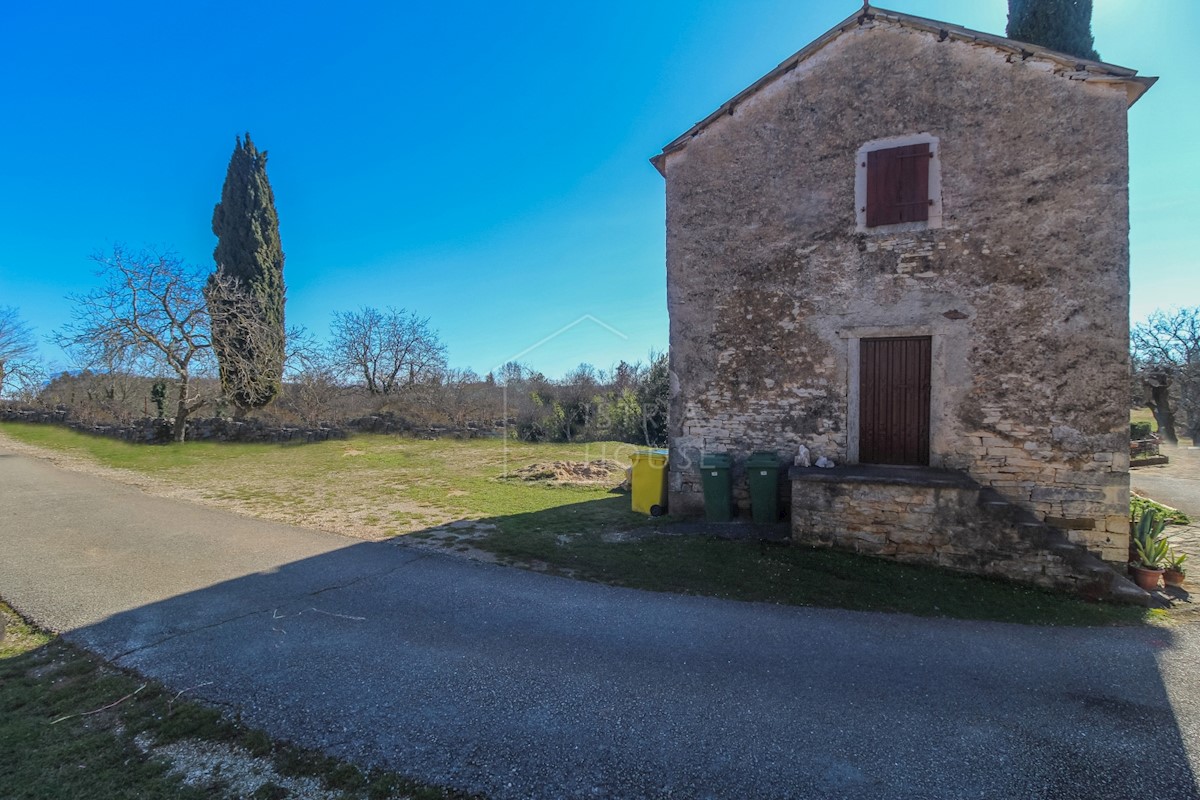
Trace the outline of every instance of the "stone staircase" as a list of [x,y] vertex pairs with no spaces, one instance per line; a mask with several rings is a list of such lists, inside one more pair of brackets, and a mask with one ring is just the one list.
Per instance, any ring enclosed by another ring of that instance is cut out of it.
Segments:
[[1070,541],[1064,531],[1045,522],[991,488],[982,486],[965,472],[933,468],[851,465],[829,469],[793,467],[788,473],[792,484],[791,536],[794,541],[870,554],[905,562],[930,564],[972,573],[995,576],[1037,586],[1076,593],[1085,597],[1152,606],[1154,599],[1119,572],[1121,566],[1107,563],[1081,545]]
[[1078,582],[1078,593],[1093,599],[1103,599],[1146,606],[1154,604],[1151,594],[1141,589],[1111,565],[1097,557],[1081,545],[1071,542],[1061,529],[1046,524],[1029,511],[1011,502],[993,489],[980,486],[977,503],[986,519],[1013,529],[1013,535],[1032,548],[1043,551],[1051,559],[1059,561],[1066,572],[1074,576]]

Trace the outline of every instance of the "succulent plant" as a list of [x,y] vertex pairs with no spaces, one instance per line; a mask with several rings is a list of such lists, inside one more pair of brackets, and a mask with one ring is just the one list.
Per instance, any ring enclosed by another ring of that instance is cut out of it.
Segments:
[[1146,541],[1137,541],[1135,544],[1139,562],[1144,569],[1155,570],[1163,569],[1168,557],[1169,547],[1165,539],[1160,536]]

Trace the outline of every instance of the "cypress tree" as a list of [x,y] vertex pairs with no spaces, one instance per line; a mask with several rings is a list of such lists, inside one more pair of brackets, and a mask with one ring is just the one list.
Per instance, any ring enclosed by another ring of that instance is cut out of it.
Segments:
[[1092,0],[1009,0],[1009,13],[1006,34],[1008,38],[1041,46],[1089,60],[1099,60],[1099,56],[1094,49],[1094,40],[1091,29]]
[[222,389],[230,401],[242,412],[267,405],[281,390],[285,344],[283,267],[284,261],[273,194],[266,172],[267,152],[257,150],[248,133],[238,140],[228,165],[220,201],[215,208],[211,226],[219,241],[214,251],[216,270],[210,277],[206,293],[212,324],[212,342],[219,364]]

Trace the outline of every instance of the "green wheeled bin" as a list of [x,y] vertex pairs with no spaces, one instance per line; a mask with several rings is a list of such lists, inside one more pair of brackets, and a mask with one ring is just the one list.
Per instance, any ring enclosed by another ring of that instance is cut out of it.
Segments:
[[778,496],[779,458],[775,452],[767,451],[757,451],[750,456],[745,463],[750,495],[753,521],[757,524],[772,524],[778,521]]
[[710,522],[727,522],[732,520],[733,510],[731,473],[732,469],[732,458],[726,453],[710,453],[702,456],[700,465],[705,506],[706,519]]

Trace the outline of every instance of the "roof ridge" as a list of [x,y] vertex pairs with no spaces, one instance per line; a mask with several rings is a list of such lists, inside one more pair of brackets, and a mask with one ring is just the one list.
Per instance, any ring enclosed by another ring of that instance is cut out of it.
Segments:
[[790,56],[745,89],[735,95],[663,148],[661,152],[650,159],[659,172],[665,174],[663,162],[665,156],[684,147],[686,143],[723,116],[733,113],[741,102],[795,69],[850,29],[874,22],[878,19],[939,35],[939,41],[953,39],[986,45],[1021,57],[1022,61],[1031,59],[1048,60],[1080,73],[1108,82],[1123,82],[1130,85],[1128,92],[1130,107],[1158,78],[1139,77],[1136,70],[1106,62],[1085,59],[1039,46],[957,25],[881,8],[865,1],[860,9]]

